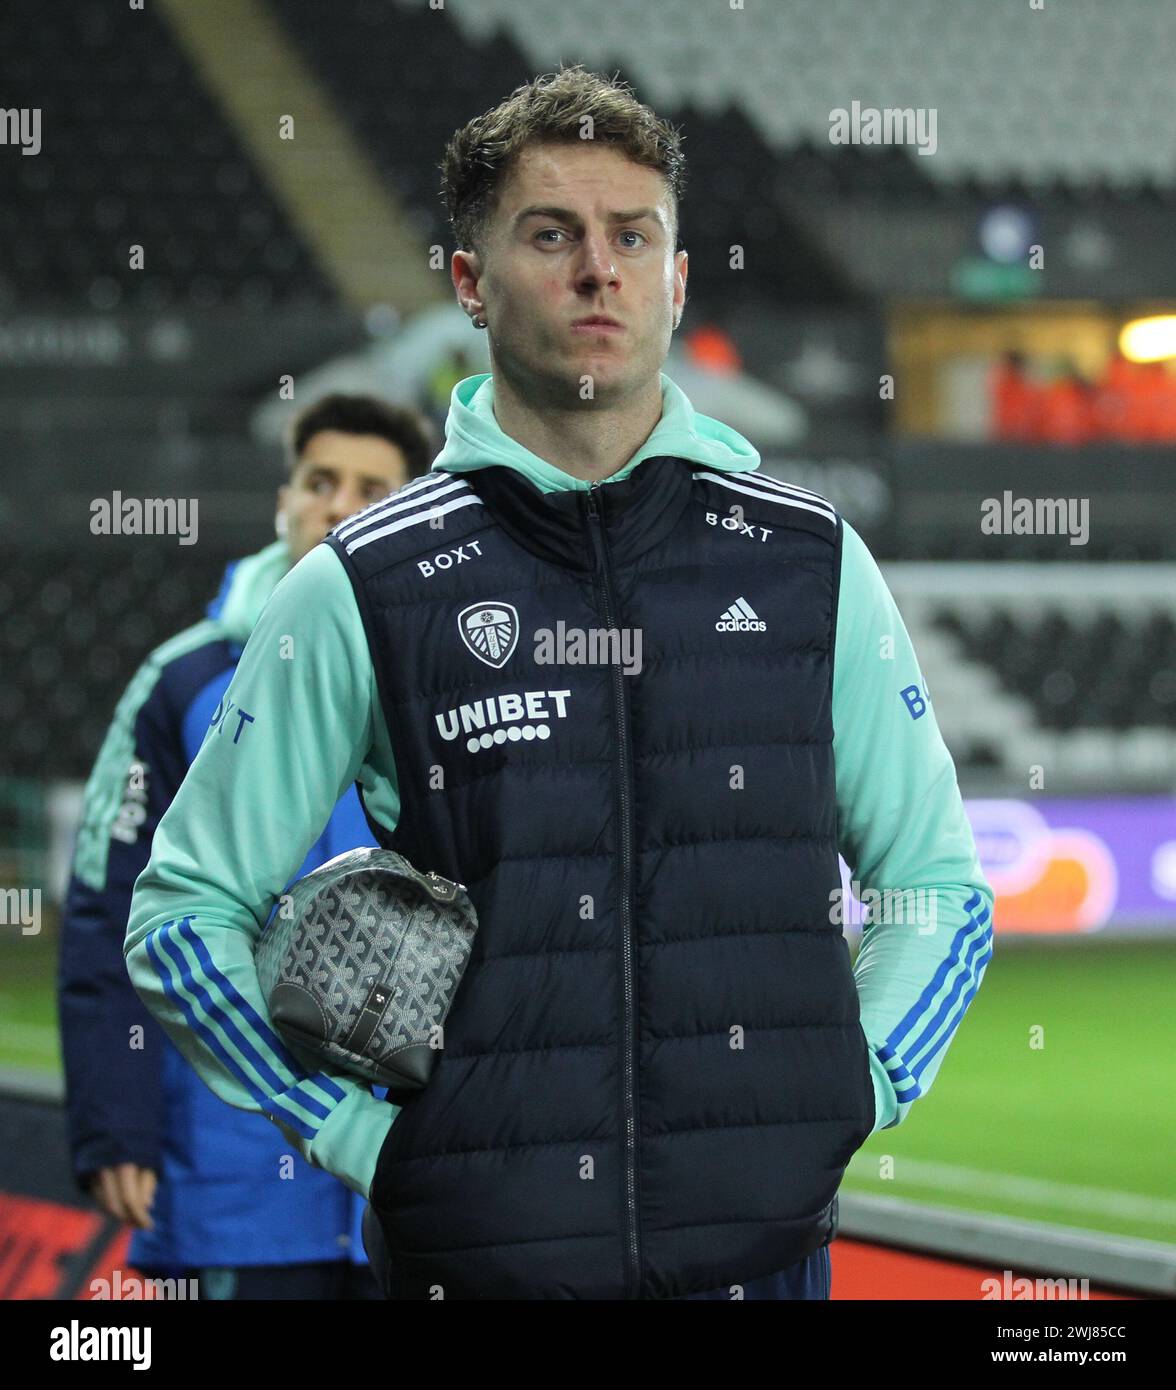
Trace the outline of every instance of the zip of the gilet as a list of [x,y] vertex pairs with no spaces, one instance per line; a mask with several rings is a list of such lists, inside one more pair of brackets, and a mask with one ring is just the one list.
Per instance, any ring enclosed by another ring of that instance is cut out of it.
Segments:
[[[622,971],[623,993],[623,1061],[624,1147],[626,1290],[628,1298],[639,1298],[641,1273],[636,1187],[636,1157],[637,1131],[635,1077],[636,1024],[634,1014],[634,983],[632,909],[633,885],[632,818],[632,766],[629,725],[623,671],[618,663],[611,663],[610,668],[616,718],[620,807],[620,918],[623,958]],[[605,621],[609,630],[616,628],[612,576],[607,535],[599,503],[598,489],[603,485],[598,482],[591,485],[586,496],[590,530],[598,562]]]

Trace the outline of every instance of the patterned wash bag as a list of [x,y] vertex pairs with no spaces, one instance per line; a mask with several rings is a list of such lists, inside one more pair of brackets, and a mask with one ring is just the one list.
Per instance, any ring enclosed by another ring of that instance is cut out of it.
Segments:
[[257,971],[274,1025],[295,1054],[317,1069],[324,1063],[389,1088],[412,1091],[425,1085],[437,1060],[443,1025],[467,965],[477,925],[476,913],[464,887],[432,872],[422,873],[393,851],[365,848],[342,853],[292,885],[255,947]]

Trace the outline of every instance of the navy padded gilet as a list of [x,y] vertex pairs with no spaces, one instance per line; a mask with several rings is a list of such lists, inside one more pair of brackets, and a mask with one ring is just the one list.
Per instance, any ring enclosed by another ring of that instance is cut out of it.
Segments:
[[[458,476],[433,474],[342,524],[328,539],[349,572],[368,639],[397,772],[402,811],[395,834],[370,821],[382,845],[467,886],[480,920],[472,957],[447,1021],[438,1065],[424,1090],[405,1101],[382,1151],[371,1195],[388,1243],[395,1297],[498,1298],[667,1298],[739,1283],[784,1269],[831,1239],[837,1192],[846,1164],[874,1125],[873,1088],[847,947],[830,905],[840,886],[831,704],[842,526],[830,504],[754,473],[724,474],[669,456],[644,461],[624,480],[548,495],[501,465]],[[543,664],[540,638],[613,628],[641,634],[640,673],[617,664]]]

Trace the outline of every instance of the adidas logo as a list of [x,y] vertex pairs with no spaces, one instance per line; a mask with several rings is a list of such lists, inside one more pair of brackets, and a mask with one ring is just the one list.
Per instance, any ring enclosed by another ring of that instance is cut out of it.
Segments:
[[722,615],[715,625],[717,631],[733,632],[738,631],[766,631],[766,623],[759,618],[745,599],[741,595]]

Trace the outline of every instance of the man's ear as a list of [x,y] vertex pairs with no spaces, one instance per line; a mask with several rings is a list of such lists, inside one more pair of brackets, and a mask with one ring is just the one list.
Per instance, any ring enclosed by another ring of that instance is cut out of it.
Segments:
[[458,250],[453,253],[451,261],[451,277],[459,304],[464,312],[472,316],[482,311],[484,307],[477,295],[477,287],[483,273],[481,262],[477,252]]
[[286,483],[278,487],[276,495],[275,532],[278,537],[284,539],[288,533],[287,502],[289,494],[289,487]]
[[[673,327],[675,331],[680,325],[688,299],[686,288],[686,282],[688,271],[688,260],[685,250],[675,254],[674,278],[675,286],[673,298]],[[679,300],[679,285],[681,296]]]

